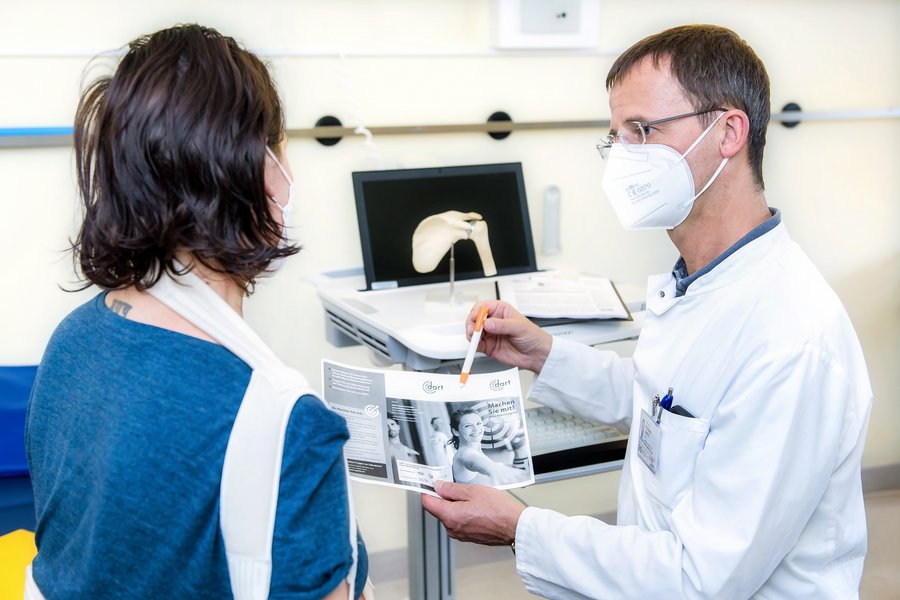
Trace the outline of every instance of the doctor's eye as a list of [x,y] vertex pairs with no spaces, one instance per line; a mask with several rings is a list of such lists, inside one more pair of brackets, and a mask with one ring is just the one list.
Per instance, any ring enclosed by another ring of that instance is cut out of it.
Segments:
[[636,144],[641,144],[645,142],[646,137],[644,129],[640,122],[636,121],[633,121],[624,123],[619,135],[625,143]]

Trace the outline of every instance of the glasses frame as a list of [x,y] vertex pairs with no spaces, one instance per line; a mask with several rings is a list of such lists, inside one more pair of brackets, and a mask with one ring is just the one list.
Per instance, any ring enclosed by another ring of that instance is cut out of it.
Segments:
[[[721,107],[715,107],[713,108],[687,113],[645,122],[635,121],[630,121],[640,132],[642,137],[640,145],[646,144],[647,138],[647,128],[664,123],[718,111],[724,112],[729,110]],[[618,142],[626,145],[631,144],[623,136],[623,134],[619,133],[615,135],[609,134],[595,145],[602,159],[606,159],[613,144]]]

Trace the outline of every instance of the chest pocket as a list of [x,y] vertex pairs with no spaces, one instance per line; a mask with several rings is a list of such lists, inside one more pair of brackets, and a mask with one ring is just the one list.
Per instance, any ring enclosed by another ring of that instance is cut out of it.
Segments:
[[660,424],[661,434],[656,474],[647,469],[643,470],[647,486],[647,490],[658,503],[670,510],[674,508],[693,479],[698,454],[703,449],[709,430],[709,422],[703,419],[686,417],[664,411]]

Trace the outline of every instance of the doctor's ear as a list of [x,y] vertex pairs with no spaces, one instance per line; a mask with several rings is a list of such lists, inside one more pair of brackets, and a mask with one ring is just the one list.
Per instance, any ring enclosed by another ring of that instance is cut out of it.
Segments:
[[720,145],[721,154],[723,158],[731,158],[738,154],[741,150],[747,146],[749,131],[749,119],[746,113],[737,109],[732,109],[725,113],[722,118],[725,128],[725,133]]

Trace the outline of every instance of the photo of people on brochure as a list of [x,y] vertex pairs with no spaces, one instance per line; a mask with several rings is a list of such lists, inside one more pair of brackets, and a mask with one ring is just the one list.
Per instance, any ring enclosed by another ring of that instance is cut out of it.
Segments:
[[323,361],[324,397],[333,410],[345,417],[351,437],[345,448],[351,475],[355,480],[401,487],[431,494],[436,480],[481,484],[503,489],[525,486],[535,482],[524,416],[524,408],[517,370],[511,369],[495,373],[472,375],[462,389],[456,375],[364,369]]

